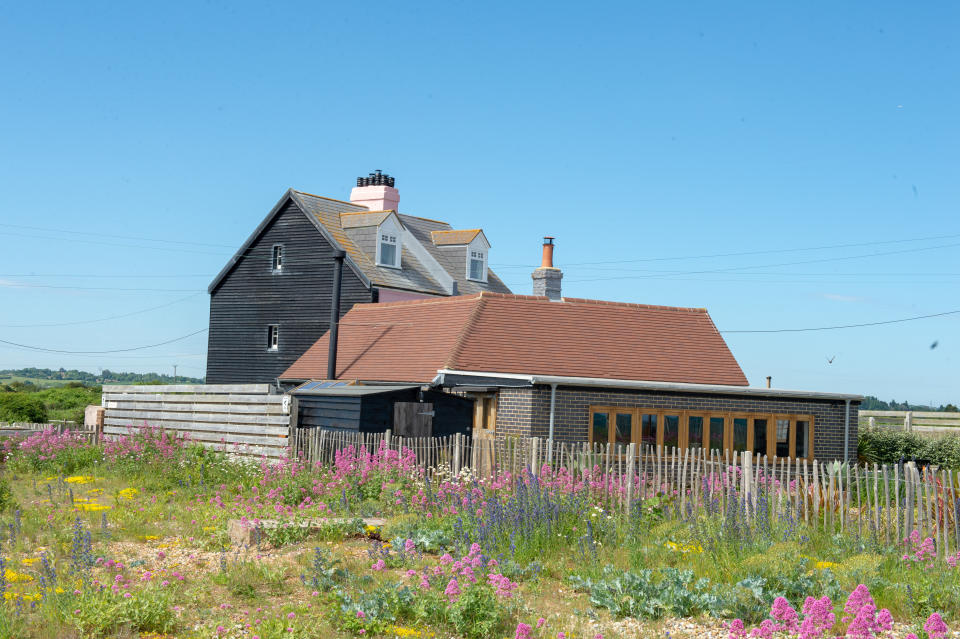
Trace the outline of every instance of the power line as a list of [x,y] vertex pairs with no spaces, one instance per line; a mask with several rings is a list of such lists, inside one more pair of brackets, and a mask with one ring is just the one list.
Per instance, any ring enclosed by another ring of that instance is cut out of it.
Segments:
[[[960,246],[960,242],[949,244],[898,250],[856,255],[789,262],[747,266],[730,267],[715,269],[705,269],[701,270],[664,272],[669,276],[722,273],[760,268],[769,268],[840,261],[892,255],[955,247]],[[657,275],[631,275],[626,276],[619,276],[592,278],[572,279],[568,282],[584,282],[629,279],[647,279],[661,277]]]
[[22,233],[13,233],[5,232],[2,237],[25,237],[46,240],[73,242],[83,243],[85,245],[96,245],[126,248],[138,248],[177,253],[187,253],[209,255],[213,255],[223,257],[226,253],[220,252],[197,250],[185,248],[177,248],[136,244],[126,244],[115,242],[107,242],[88,239],[84,239],[64,237],[51,237],[39,235],[34,235]]
[[[563,266],[584,266],[610,264],[619,264],[664,261],[707,259],[722,257],[735,257],[778,253],[799,252],[868,246],[955,238],[960,236],[960,234],[942,235],[903,239],[828,245],[809,247],[770,249],[763,250],[688,256],[678,256],[634,259],[567,263]],[[500,268],[532,268],[536,265],[515,265],[494,263],[490,265]]]
[[208,328],[204,328],[189,334],[154,344],[121,349],[117,349],[100,351],[72,351],[48,348],[22,344],[17,343],[5,340],[0,340],[1,343],[29,350],[66,354],[91,355],[96,355],[129,352],[148,349],[157,347],[180,341],[204,332],[208,331]]
[[43,227],[39,227],[4,223],[0,223],[0,226],[5,227],[46,232],[65,233],[72,235],[81,235],[140,241],[144,241],[160,243],[215,247],[230,248],[234,248],[233,246],[220,244],[200,242],[184,241],[120,235],[108,234],[97,232],[89,232]]
[[127,313],[110,316],[102,318],[69,322],[48,323],[38,324],[12,324],[0,325],[3,328],[31,328],[54,327],[79,325],[96,323],[116,319],[124,318],[168,307],[195,297],[201,293],[198,292],[191,295],[163,304]]
[[179,288],[135,288],[117,287],[90,287],[57,285],[35,284],[21,282],[9,281],[0,282],[0,288],[34,288],[53,289],[76,290],[127,292],[192,292],[196,293],[203,292],[203,290]]
[[807,328],[775,329],[747,330],[734,330],[718,331],[721,333],[776,333],[797,332],[820,331],[875,326],[906,322],[937,317],[960,314],[960,309],[946,312],[884,321],[844,325]]
[[192,274],[178,274],[166,275],[150,274],[142,275],[120,274],[43,274],[29,273],[27,274],[0,274],[0,277],[37,277],[90,279],[94,278],[111,279],[174,279],[196,277],[210,278],[210,273]]

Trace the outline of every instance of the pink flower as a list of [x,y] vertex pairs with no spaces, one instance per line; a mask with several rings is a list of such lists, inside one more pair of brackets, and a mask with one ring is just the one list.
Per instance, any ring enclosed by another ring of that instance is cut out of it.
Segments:
[[546,621],[545,618],[541,617],[537,620],[536,625],[537,629],[538,629],[542,628]]
[[521,622],[522,623],[518,623],[515,634],[515,639],[530,639],[532,627],[528,625]]
[[372,565],[372,569],[376,571],[380,571],[384,570],[385,567],[385,563],[383,559],[379,559]]
[[924,624],[923,628],[929,635],[933,639],[941,639],[945,636],[948,629],[941,617],[939,613],[933,612]]
[[358,610],[356,614],[356,617],[361,619],[365,618],[365,614],[362,610]]
[[289,612],[287,615],[287,618],[290,619],[294,619],[296,616],[297,615],[293,612]]
[[728,639],[738,639],[746,636],[746,632],[743,621],[738,618],[730,622],[728,629]]
[[448,597],[451,602],[455,602],[461,593],[456,579],[454,578],[449,581],[445,589],[444,594]]

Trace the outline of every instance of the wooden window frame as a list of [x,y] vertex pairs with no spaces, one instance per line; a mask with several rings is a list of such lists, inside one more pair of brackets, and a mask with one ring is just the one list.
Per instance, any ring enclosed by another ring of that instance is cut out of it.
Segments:
[[[776,420],[788,420],[789,459],[796,460],[796,445],[797,421],[808,421],[807,445],[809,454],[804,458],[812,462],[815,437],[815,418],[813,414],[739,411],[725,411],[644,407],[631,407],[604,405],[589,405],[588,440],[591,445],[597,443],[593,437],[593,414],[602,413],[608,414],[608,437],[604,444],[614,444],[616,440],[616,413],[631,413],[631,441],[641,447],[642,415],[657,415],[656,445],[663,448],[665,417],[677,415],[679,419],[678,450],[689,449],[689,417],[699,417],[703,418],[703,441],[705,450],[711,450],[712,418],[723,419],[723,429],[721,454],[733,453],[734,419],[747,419],[747,450],[756,454],[766,455],[770,460],[776,456]],[[763,451],[753,451],[755,436],[756,420],[766,420],[767,435],[766,442],[767,449]]]
[[266,326],[268,330],[267,335],[268,336],[267,343],[267,352],[279,352],[279,324],[270,324]]
[[285,249],[284,244],[278,243],[272,246],[271,255],[271,272],[275,274],[279,274],[283,272],[283,268]]

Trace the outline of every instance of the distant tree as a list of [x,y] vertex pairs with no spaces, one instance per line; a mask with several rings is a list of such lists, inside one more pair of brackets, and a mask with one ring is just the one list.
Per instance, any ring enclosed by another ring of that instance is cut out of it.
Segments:
[[0,421],[41,423],[47,421],[47,411],[42,400],[30,394],[16,392],[0,394]]
[[945,412],[960,412],[960,409],[956,406],[951,403],[949,403],[946,405],[941,407],[941,410]]

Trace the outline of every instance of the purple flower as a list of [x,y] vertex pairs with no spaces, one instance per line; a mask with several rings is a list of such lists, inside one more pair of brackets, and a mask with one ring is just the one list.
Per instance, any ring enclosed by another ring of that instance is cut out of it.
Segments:
[[939,613],[933,612],[924,624],[923,628],[929,635],[933,639],[942,639],[945,635],[948,629],[941,616]]

